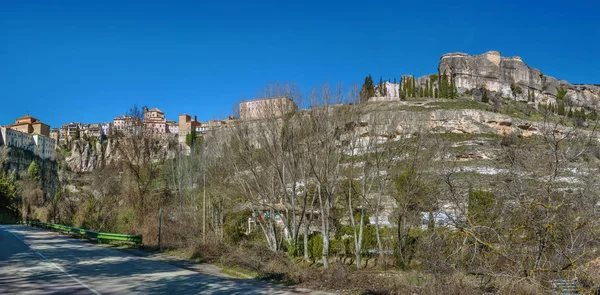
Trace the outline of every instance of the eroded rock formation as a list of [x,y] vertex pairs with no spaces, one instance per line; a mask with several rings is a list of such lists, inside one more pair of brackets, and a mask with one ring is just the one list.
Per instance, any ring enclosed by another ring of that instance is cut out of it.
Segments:
[[484,87],[489,91],[495,92],[504,97],[508,97],[522,101],[532,101],[545,103],[549,101],[554,103],[557,95],[557,88],[563,87],[568,91],[565,100],[571,105],[600,109],[600,86],[594,85],[577,85],[571,84],[566,81],[543,75],[542,71],[527,66],[520,57],[502,57],[499,51],[489,51],[479,55],[468,55],[464,53],[453,53],[445,54],[441,57],[438,68],[440,77],[445,71],[448,77],[452,77],[459,93],[463,94],[467,91]]

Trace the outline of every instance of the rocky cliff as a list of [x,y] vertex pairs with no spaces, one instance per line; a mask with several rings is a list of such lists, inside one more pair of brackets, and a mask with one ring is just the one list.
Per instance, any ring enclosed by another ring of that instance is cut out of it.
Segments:
[[44,198],[49,199],[53,197],[58,190],[59,186],[58,163],[55,161],[47,159],[43,159],[37,156],[33,152],[15,148],[0,146],[0,148],[5,148],[8,150],[6,162],[0,164],[0,170],[7,171],[13,171],[21,175],[26,174],[32,161],[36,162],[39,168],[39,173],[41,186],[44,192]]
[[91,142],[84,140],[76,140],[71,143],[71,150],[65,160],[66,163],[70,171],[79,172],[90,172],[95,169],[103,167],[115,160],[116,151],[114,145],[115,143],[111,140],[106,141],[103,143],[97,142]]
[[151,140],[148,138],[142,143],[138,142],[135,146],[130,139],[126,138],[117,139],[111,138],[101,143],[97,141],[79,140],[75,140],[70,143],[70,150],[64,159],[69,171],[76,172],[90,172],[110,165],[117,162],[122,156],[119,151],[118,145],[121,145],[121,151],[130,149],[128,147],[137,146],[139,148],[145,144],[152,151],[150,157],[154,159],[163,155],[163,151],[166,158],[174,158],[176,150],[175,137],[156,137]]
[[543,75],[542,71],[527,66],[520,57],[502,57],[499,51],[489,51],[480,55],[470,55],[463,53],[449,53],[442,56],[439,63],[438,70],[440,77],[445,71],[448,76],[453,78],[459,93],[463,94],[467,91],[484,87],[489,91],[495,92],[503,97],[509,97],[521,101],[532,101],[545,103],[550,102],[554,103],[557,95],[557,88],[564,87],[567,91],[566,102],[571,105],[600,109],[600,87],[596,85],[577,85],[571,84],[566,81]]

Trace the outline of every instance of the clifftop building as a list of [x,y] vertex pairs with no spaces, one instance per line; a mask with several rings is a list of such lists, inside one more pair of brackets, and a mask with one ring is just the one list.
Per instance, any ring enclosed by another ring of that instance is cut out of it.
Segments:
[[146,107],[144,110],[144,126],[146,130],[148,130],[152,133],[158,134],[162,134],[167,133],[167,124],[164,112],[163,112],[157,108],[150,109],[149,111]]
[[44,124],[37,119],[28,115],[17,119],[15,124],[12,124],[5,127],[0,127],[0,146],[4,145],[13,148],[29,151],[42,158],[54,160],[55,158],[55,153],[56,141],[52,138],[50,138],[50,129],[48,125]]
[[290,99],[286,97],[281,97],[277,98],[266,98],[241,102],[239,107],[240,111],[240,120],[255,120],[271,118],[277,118],[296,111],[298,110],[298,105]]
[[41,121],[29,115],[17,118],[14,124],[8,125],[4,127],[21,132],[27,134],[36,134],[43,135],[49,138],[50,134],[50,126],[41,122]]
[[178,138],[178,142],[182,144],[185,144],[187,135],[190,134],[192,130],[195,130],[202,125],[201,123],[197,121],[197,117],[195,115],[192,121],[192,119],[189,115],[185,114],[181,114],[180,116],[179,114],[179,123],[178,130],[179,134]]
[[125,115],[124,115],[120,117],[115,117],[113,121],[113,128],[115,132],[119,132],[127,134],[134,134],[138,132],[139,131],[140,123],[138,120],[132,117]]

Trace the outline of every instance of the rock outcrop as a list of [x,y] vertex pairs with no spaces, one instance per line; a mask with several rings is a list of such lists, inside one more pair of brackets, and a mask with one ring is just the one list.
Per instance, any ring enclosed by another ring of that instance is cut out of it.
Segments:
[[8,151],[8,156],[5,163],[0,163],[0,172],[12,170],[17,174],[26,174],[32,161],[36,162],[39,168],[40,183],[45,195],[43,199],[47,200],[53,198],[59,187],[59,182],[58,165],[57,161],[47,159],[43,159],[36,155],[32,152],[17,148],[0,146],[0,148],[6,148]]
[[542,71],[527,66],[520,57],[502,57],[498,51],[489,51],[481,55],[470,55],[463,53],[453,53],[445,54],[441,57],[438,68],[440,77],[444,72],[453,79],[459,93],[463,94],[468,91],[484,87],[489,91],[495,92],[503,97],[508,97],[521,101],[532,101],[545,103],[550,102],[555,103],[557,88],[564,87],[567,91],[565,99],[568,104],[581,107],[600,109],[600,86],[594,85],[577,85],[571,84],[566,81],[543,75]]
[[[105,167],[118,162],[122,157],[123,150],[131,150],[136,145],[132,143],[131,139],[123,138],[118,140],[110,138],[102,143],[97,141],[75,140],[71,142],[71,148],[68,155],[66,156],[65,161],[69,171],[76,172],[91,172],[97,169]],[[137,145],[140,149],[142,145],[146,145],[151,152],[150,157],[152,162],[164,157],[168,159],[174,158],[177,150],[174,137],[156,137],[151,140],[146,139],[143,144],[139,141]],[[121,146],[120,150],[117,145]]]
[[90,172],[95,169],[103,167],[115,160],[115,150],[113,141],[109,140],[103,143],[97,142],[89,142],[85,140],[76,140],[71,143],[71,150],[69,154],[65,159],[65,161],[70,171],[79,172]]

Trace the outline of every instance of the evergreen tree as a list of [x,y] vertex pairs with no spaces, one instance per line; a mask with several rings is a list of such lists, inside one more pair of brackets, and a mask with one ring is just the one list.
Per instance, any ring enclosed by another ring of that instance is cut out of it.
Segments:
[[415,79],[416,78],[412,77],[412,87],[411,85],[412,89],[413,93],[412,92],[412,97],[416,97],[417,93],[416,82],[415,84]]
[[76,129],[74,137],[74,139],[78,140],[79,138],[80,140],[80,130],[78,125],[76,128]]
[[433,81],[429,81],[429,87],[428,92],[430,97],[433,97],[434,96],[433,91]]
[[495,210],[492,209],[498,205],[498,201],[493,193],[481,190],[473,191],[469,188],[468,199],[468,211],[467,216],[472,223],[480,225],[488,226],[492,226],[496,222],[499,217],[499,213],[489,214]]
[[441,98],[448,98],[448,87],[449,89],[448,82],[448,77],[446,71],[444,71],[441,78],[440,85],[440,92],[439,94]]
[[558,111],[557,109],[558,115],[564,116],[565,114],[565,106],[564,101],[560,101],[558,105]]
[[434,98],[439,98],[439,92],[437,87],[435,88],[434,89]]
[[380,96],[385,97],[387,96],[387,90],[386,83],[383,81],[381,75],[380,77],[380,81],[379,88]]
[[448,98],[452,99],[456,99],[458,96],[458,92],[456,86],[452,77],[450,77],[450,86],[448,92]]
[[29,166],[28,169],[28,177],[33,180],[38,181],[40,180],[39,171],[39,169],[37,163],[34,161],[32,161]]
[[360,102],[365,102],[369,100],[370,98],[375,96],[375,92],[374,85],[371,75],[369,74],[365,79],[365,80],[360,92]]
[[4,213],[8,211],[12,215],[16,216],[17,211],[18,213],[17,198],[18,191],[17,189],[16,180],[12,177],[6,174],[6,172],[2,172],[0,175],[0,213]]
[[400,78],[399,87],[399,97],[401,100],[405,100],[406,98],[406,86],[404,85],[404,81],[403,77]]
[[557,92],[556,99],[560,101],[564,100],[565,97],[567,93],[567,90],[563,87],[558,88],[558,87],[556,88]]
[[587,118],[586,117],[585,111],[582,107],[580,110],[580,117],[584,122]]
[[489,99],[487,93],[487,89],[484,87],[483,86],[481,90],[482,92],[482,102],[485,103],[489,103]]
[[190,133],[186,135],[186,144],[190,147],[194,147],[194,146],[196,142],[198,137],[195,128],[192,128],[191,132]]
[[424,93],[423,88],[419,88],[419,97],[424,97]]
[[[398,97],[398,94],[399,90],[398,93],[395,89],[397,88],[395,88],[397,84],[397,81],[395,77],[394,79],[394,83],[393,81],[394,89],[394,96],[392,97]],[[400,89],[399,87],[398,89]]]
[[430,96],[429,89],[429,80],[426,80],[426,82],[424,92],[424,97],[428,97]]

